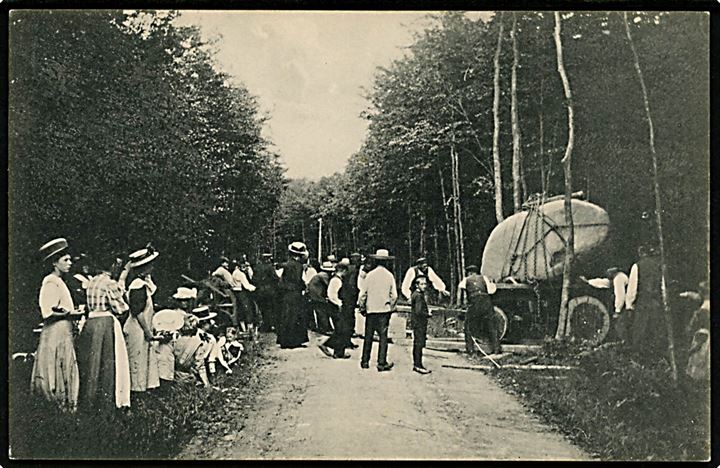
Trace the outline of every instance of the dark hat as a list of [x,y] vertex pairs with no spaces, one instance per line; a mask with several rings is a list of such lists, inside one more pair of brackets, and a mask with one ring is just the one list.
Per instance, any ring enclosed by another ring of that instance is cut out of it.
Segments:
[[351,259],[352,258],[359,258],[363,256],[358,252],[354,252],[350,254]]
[[262,252],[261,257],[268,258],[272,258],[273,256],[273,254],[271,253],[263,253]]
[[224,256],[220,256],[218,260],[219,265],[220,264],[225,263],[225,262],[230,263],[230,261],[228,257]]
[[478,272],[479,270],[478,266],[473,264],[465,267],[465,271],[468,272]]
[[429,282],[428,276],[427,276],[423,274],[419,274],[417,275],[416,275],[412,282],[412,284],[413,288],[416,284],[418,280],[423,279],[428,280]]
[[47,260],[53,256],[68,249],[68,244],[65,238],[56,238],[48,242],[40,247],[39,251],[42,257],[43,261]]
[[427,263],[427,258],[425,257],[421,257],[416,260],[415,265],[418,266],[422,264]]

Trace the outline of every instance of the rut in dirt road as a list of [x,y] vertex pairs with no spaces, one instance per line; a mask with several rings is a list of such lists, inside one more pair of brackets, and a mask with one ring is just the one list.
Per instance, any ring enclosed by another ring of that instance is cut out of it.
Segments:
[[[528,413],[516,399],[495,385],[487,376],[474,371],[442,368],[441,364],[461,364],[465,358],[448,353],[441,356],[426,352],[426,364],[434,373],[424,376],[411,372],[410,348],[390,344],[389,359],[396,363],[393,371],[380,373],[373,366],[365,371],[359,367],[359,348],[350,360],[333,360],[322,355],[316,347],[323,337],[314,336],[307,348],[280,350],[273,346],[267,351],[274,364],[263,371],[267,386],[262,395],[258,395],[253,412],[237,427],[244,427],[235,434],[217,438],[221,443],[203,453],[203,458],[220,459],[277,458],[348,459],[398,458],[425,459],[582,460],[591,458],[560,435],[551,431]],[[187,450],[180,458],[195,458]]]

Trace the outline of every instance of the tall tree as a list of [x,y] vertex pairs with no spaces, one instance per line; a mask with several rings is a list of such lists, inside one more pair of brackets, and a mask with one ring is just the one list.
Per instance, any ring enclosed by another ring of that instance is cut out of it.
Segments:
[[648,94],[639,59],[635,46],[627,17],[627,12],[623,12],[623,18],[627,40],[633,56],[633,64],[636,71],[642,94],[645,114],[648,126],[649,140],[649,147],[652,159],[653,177],[653,190],[654,194],[657,234],[660,252],[661,268],[661,292],[668,342],[668,355],[671,367],[672,382],[677,383],[677,370],[674,347],[673,319],[671,315],[668,303],[667,282],[667,266],[663,231],[661,195],[658,177],[658,160],[655,145],[655,134],[649,102]]
[[499,143],[500,135],[500,115],[499,111],[500,105],[500,57],[502,49],[503,29],[503,12],[501,12],[498,22],[498,28],[497,45],[494,58],[493,103],[493,162],[495,195],[495,210],[496,218],[498,223],[502,222],[504,218],[503,210],[502,189],[502,180]]
[[517,71],[519,58],[517,40],[517,13],[513,12],[512,16],[513,18],[511,36],[513,55],[511,74],[511,116],[512,138],[512,168],[513,190],[513,197],[514,211],[517,212],[521,210],[521,181],[522,183],[521,168],[522,149],[521,142],[521,131],[519,123],[517,89]]
[[556,338],[565,337],[568,313],[569,291],[571,282],[572,268],[574,260],[574,226],[572,214],[572,155],[574,143],[574,111],[571,86],[564,66],[560,12],[555,11],[554,16],[555,20],[554,37],[556,49],[557,67],[563,86],[566,101],[568,121],[568,138],[565,153],[562,159],[564,174],[564,207],[566,230],[563,270],[561,301]]

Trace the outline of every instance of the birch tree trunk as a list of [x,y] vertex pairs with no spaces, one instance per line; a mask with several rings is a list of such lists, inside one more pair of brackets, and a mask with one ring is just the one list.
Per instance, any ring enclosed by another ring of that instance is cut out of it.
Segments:
[[459,179],[459,157],[454,145],[451,148],[454,161],[454,175],[455,193],[456,215],[456,221],[458,229],[458,279],[464,275],[465,264],[464,237],[462,215],[462,208]]
[[513,149],[512,158],[513,196],[514,213],[520,211],[521,207],[521,152],[521,135],[520,131],[517,105],[517,72],[518,62],[517,35],[517,23],[516,12],[512,12],[513,20],[512,24],[511,37],[513,53],[513,58],[511,74],[511,118],[512,140]]
[[496,218],[498,223],[502,222],[504,218],[503,212],[502,191],[502,182],[500,158],[499,146],[500,126],[499,108],[500,94],[500,57],[502,46],[502,37],[504,28],[503,23],[503,14],[501,11],[499,21],[499,26],[497,46],[494,59],[494,88],[493,111],[494,126],[493,133],[493,164],[495,195],[495,204]]
[[572,177],[571,166],[574,141],[574,112],[570,84],[564,66],[561,32],[561,23],[560,12],[554,12],[555,19],[554,38],[556,47],[557,67],[563,86],[568,116],[568,141],[562,161],[564,170],[564,202],[565,222],[568,228],[565,244],[565,252],[563,266],[563,274],[561,300],[556,338],[561,338],[565,336],[572,269],[574,258],[574,228],[572,216]]
[[438,169],[440,179],[441,193],[443,204],[443,210],[445,218],[445,222],[447,242],[447,250],[449,271],[451,280],[451,285],[454,289],[455,266],[454,268],[455,261],[451,229],[450,216],[448,212],[448,207],[443,174],[441,169]]
[[661,291],[668,343],[668,355],[670,363],[673,382],[677,384],[677,368],[675,356],[672,320],[668,304],[667,281],[667,269],[664,244],[664,238],[662,224],[662,212],[660,190],[658,176],[658,166],[654,135],[654,128],[650,110],[648,94],[641,68],[638,55],[634,43],[627,18],[627,12],[623,12],[623,18],[628,42],[633,55],[634,65],[640,85],[642,93],[649,134],[649,145],[652,158],[656,221],[661,263]]

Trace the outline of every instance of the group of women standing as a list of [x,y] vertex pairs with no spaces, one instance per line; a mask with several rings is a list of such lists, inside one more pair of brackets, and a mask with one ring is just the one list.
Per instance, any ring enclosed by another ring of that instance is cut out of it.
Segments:
[[[107,264],[86,284],[87,310],[77,310],[63,275],[69,272],[72,262],[66,239],[58,238],[50,241],[40,248],[40,254],[51,270],[42,283],[39,300],[43,323],[31,377],[31,391],[43,395],[67,411],[74,412],[78,407],[91,408],[110,406],[130,407],[130,391],[143,391],[160,386],[157,359],[151,347],[153,337],[151,321],[154,314],[152,296],[156,289],[151,277],[152,263],[159,254],[150,247],[133,252],[126,264],[115,256],[107,259]],[[74,338],[75,322],[85,320],[76,344]],[[123,326],[118,319],[129,311],[129,315]],[[129,279],[130,283],[126,291],[125,284]]]

